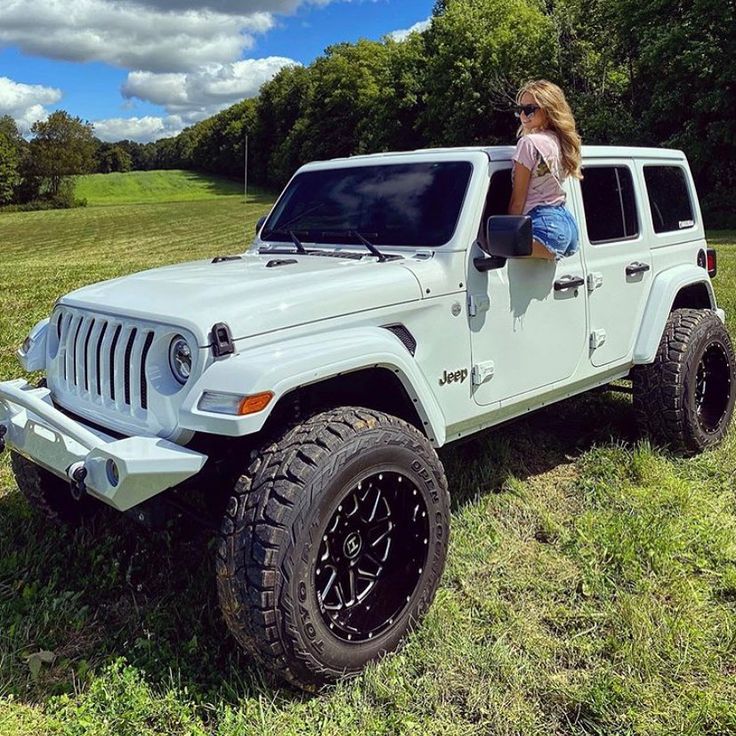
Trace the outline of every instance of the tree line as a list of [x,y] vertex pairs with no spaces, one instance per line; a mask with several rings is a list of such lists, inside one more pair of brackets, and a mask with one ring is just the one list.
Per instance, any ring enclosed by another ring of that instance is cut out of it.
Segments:
[[684,149],[692,167],[709,227],[736,226],[736,114],[736,4],[706,0],[436,0],[430,27],[403,40],[362,41],[332,45],[308,67],[288,66],[262,87],[257,98],[244,100],[172,137],[144,145],[124,140],[112,146],[132,169],[189,168],[232,177],[243,176],[244,142],[249,137],[249,180],[266,187],[281,188],[297,167],[306,161],[379,151],[441,146],[509,144],[515,140],[516,122],[511,114],[514,93],[523,81],[543,76],[562,85],[572,106],[584,143],[664,146]]

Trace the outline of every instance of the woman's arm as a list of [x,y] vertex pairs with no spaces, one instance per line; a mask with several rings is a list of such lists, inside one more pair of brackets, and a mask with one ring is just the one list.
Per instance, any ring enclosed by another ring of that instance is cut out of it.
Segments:
[[514,161],[513,186],[511,197],[509,202],[508,211],[508,215],[521,215],[523,211],[527,196],[531,175],[531,171],[519,162]]

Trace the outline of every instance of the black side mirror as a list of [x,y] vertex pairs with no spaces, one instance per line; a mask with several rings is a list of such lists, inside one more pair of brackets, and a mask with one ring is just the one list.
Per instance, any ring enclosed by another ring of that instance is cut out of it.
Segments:
[[486,223],[486,242],[483,249],[491,256],[506,258],[514,258],[530,256],[532,252],[532,231],[531,218],[527,216],[491,216]]
[[268,216],[264,215],[258,219],[255,230],[256,231],[256,235],[258,235],[260,231]]

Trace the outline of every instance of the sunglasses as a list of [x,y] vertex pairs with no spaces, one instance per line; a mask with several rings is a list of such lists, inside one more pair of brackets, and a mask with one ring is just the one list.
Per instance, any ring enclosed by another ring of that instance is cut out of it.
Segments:
[[540,109],[539,105],[529,104],[527,105],[517,106],[514,113],[515,117],[520,118],[522,113],[527,117],[530,117],[534,115],[536,111]]

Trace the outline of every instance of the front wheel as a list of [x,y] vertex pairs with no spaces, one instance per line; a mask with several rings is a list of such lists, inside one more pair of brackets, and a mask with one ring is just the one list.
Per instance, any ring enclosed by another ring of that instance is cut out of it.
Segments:
[[730,337],[724,325],[712,311],[679,308],[670,314],[654,363],[636,367],[632,375],[634,406],[639,424],[655,441],[683,454],[697,453],[720,442],[727,432],[733,412],[736,362]]
[[443,467],[429,442],[417,429],[394,417],[362,408],[340,408],[311,417],[265,449],[237,483],[224,518],[217,565],[219,599],[227,624],[240,643],[275,672],[297,686],[311,690],[342,677],[359,673],[366,663],[397,648],[408,631],[422,619],[432,601],[444,567],[449,529],[449,499]]

